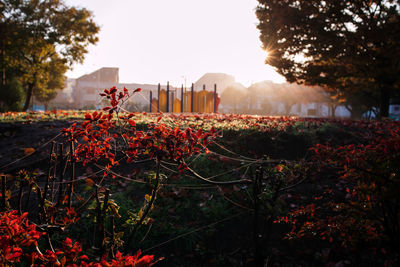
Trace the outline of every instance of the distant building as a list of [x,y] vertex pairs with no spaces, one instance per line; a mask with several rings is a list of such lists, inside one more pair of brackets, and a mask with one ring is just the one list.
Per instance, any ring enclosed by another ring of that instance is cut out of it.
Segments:
[[194,87],[195,91],[199,91],[203,89],[203,85],[205,85],[206,90],[214,90],[214,84],[217,84],[217,92],[220,94],[228,87],[236,83],[235,78],[231,75],[230,75],[223,73],[206,73],[199,79],[194,83]]
[[390,101],[389,110],[389,117],[396,120],[400,120],[400,96],[393,96]]
[[[141,92],[131,96],[124,107],[129,111],[147,111],[150,103],[150,92],[152,90],[153,98],[157,98],[158,85],[130,83],[119,83],[119,68],[109,68],[104,67],[89,74],[77,78],[73,91],[74,108],[83,109],[95,109],[103,107],[107,104],[100,95],[105,89],[109,89],[115,86],[120,89],[125,87],[131,92],[138,88],[142,88]],[[175,93],[176,89],[170,86],[171,96]],[[161,89],[166,89],[167,85],[161,85]]]
[[119,82],[119,68],[102,68],[98,70],[86,75],[84,75],[76,79],[76,82],[74,87],[73,94],[74,104],[75,108],[86,108],[93,109],[101,106],[101,98],[99,94],[105,90],[103,89],[108,89],[114,86],[117,86]]
[[[254,84],[247,88],[236,82],[232,75],[221,73],[206,73],[194,83],[195,95],[201,95],[199,102],[194,99],[193,110],[199,112],[212,112],[214,99],[212,92],[217,83],[217,92],[221,101],[217,112],[226,113],[252,114],[265,115],[286,115],[306,117],[327,117],[332,116],[332,103],[329,103],[329,97],[326,92],[315,87],[300,86],[293,84],[277,84],[270,81],[265,81]],[[49,108],[66,109],[98,109],[108,105],[107,101],[100,96],[104,89],[109,89],[115,86],[120,89],[126,88],[131,92],[140,87],[142,92],[132,95],[123,107],[127,111],[149,111],[150,105],[150,92],[152,92],[152,112],[157,112],[158,85],[154,84],[124,83],[119,83],[119,68],[105,67],[75,79],[67,79],[64,90],[60,90],[56,98],[49,103]],[[180,112],[181,89],[169,86],[169,111]],[[393,98],[390,107],[390,117],[400,119],[400,99]],[[350,112],[342,105],[338,105],[335,110],[335,116],[340,117],[350,117]],[[160,110],[165,111],[167,85],[160,85],[161,100]],[[184,104],[184,112],[190,112],[190,90],[185,93]],[[203,88],[211,92],[210,96],[205,96],[206,92],[203,92]]]
[[[285,83],[281,84],[274,83],[270,81],[263,81],[254,84],[247,88],[243,88],[231,86],[224,91],[221,96],[221,106],[220,110],[225,113],[251,114],[280,116],[285,115],[291,116],[312,117],[327,117],[332,116],[332,108],[328,102],[330,98],[325,91],[320,88]],[[335,112],[336,117],[349,117],[351,113],[343,106],[337,106]]]
[[73,79],[69,78],[65,81],[65,86],[63,90],[59,90],[57,96],[49,102],[49,109],[55,108],[58,109],[68,109],[73,108],[73,90],[75,86],[76,80],[77,79]]

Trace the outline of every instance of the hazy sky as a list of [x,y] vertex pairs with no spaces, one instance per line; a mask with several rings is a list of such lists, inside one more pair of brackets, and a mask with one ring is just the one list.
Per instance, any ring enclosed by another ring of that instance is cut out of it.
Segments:
[[259,32],[256,27],[257,21],[254,10],[258,0],[107,0],[65,0],[65,4],[81,7],[85,7],[93,12],[95,22],[100,25],[101,29],[97,45],[89,47],[85,62],[81,65],[75,65],[73,70],[67,73],[68,77],[75,78],[93,71],[102,67],[119,67],[120,82],[129,83],[165,83],[169,80],[172,85],[178,86],[184,83],[185,77],[188,85],[195,81],[207,72],[221,72],[234,75],[237,81],[247,86],[257,81],[270,80],[277,82],[284,82],[283,78],[276,73],[271,67],[264,64],[266,52],[262,50],[259,38]]

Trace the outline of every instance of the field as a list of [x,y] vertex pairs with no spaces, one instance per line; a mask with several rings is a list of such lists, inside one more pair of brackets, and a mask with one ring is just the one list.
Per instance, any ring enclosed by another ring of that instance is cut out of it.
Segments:
[[73,264],[92,266],[99,262],[104,266],[121,266],[125,262],[147,267],[156,261],[156,266],[241,266],[394,266],[399,264],[400,226],[400,181],[399,177],[400,141],[399,121],[363,121],[208,114],[170,114],[122,113],[119,108],[128,93],[111,91],[105,93],[112,103],[102,111],[54,111],[43,113],[0,113],[0,172],[2,176],[0,208],[7,211],[0,214],[0,263],[11,265],[17,262],[67,266]]

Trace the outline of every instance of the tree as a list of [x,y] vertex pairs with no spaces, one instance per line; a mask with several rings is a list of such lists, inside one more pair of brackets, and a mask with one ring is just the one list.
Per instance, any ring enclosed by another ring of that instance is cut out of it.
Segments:
[[59,90],[64,88],[66,78],[64,75],[68,67],[65,65],[63,60],[57,57],[57,53],[51,60],[51,61],[46,64],[43,64],[43,69],[41,73],[42,75],[40,81],[36,84],[36,88],[34,88],[34,95],[40,102],[44,104],[46,111],[48,108],[48,104],[50,100],[54,99],[57,95]]
[[232,85],[234,86],[229,86],[222,92],[221,97],[221,104],[225,107],[223,108],[228,110],[228,112],[239,114],[238,113],[243,113],[243,107],[245,107],[246,103],[243,103],[245,98],[246,94],[243,87],[238,85]]
[[303,92],[302,88],[299,88],[299,86],[288,84],[284,84],[277,88],[274,92],[274,100],[282,104],[283,104],[284,110],[284,115],[287,116],[291,115],[290,112],[292,108],[295,104],[303,103]]
[[[47,73],[49,70],[49,64],[56,64],[53,60],[57,59],[58,73],[64,75],[67,67],[71,67],[74,62],[83,62],[86,49],[89,44],[95,44],[98,40],[96,35],[100,28],[93,22],[91,13],[84,8],[80,9],[73,7],[67,7],[62,0],[5,0],[0,3],[1,16],[0,17],[0,29],[3,39],[1,46],[1,56],[3,72],[2,79],[2,84],[7,84],[6,70],[12,68],[16,69],[21,76],[23,86],[26,91],[25,103],[23,109],[24,111],[28,109],[33,92],[38,95],[42,94],[41,90],[48,90],[53,86],[42,86],[47,83],[43,80],[49,78],[53,74]],[[65,65],[65,68],[61,68],[60,65]]]
[[250,114],[271,115],[272,109],[272,105],[268,99],[271,98],[271,92],[274,92],[276,89],[276,84],[270,81],[263,81],[261,82],[255,83],[251,85],[247,88],[247,92],[246,99],[250,108],[249,110]]
[[0,112],[13,111],[17,111],[21,109],[23,102],[24,94],[23,89],[21,84],[18,80],[16,76],[9,78],[9,82],[6,84],[1,84],[0,87]]
[[372,95],[377,94],[377,104],[380,109],[380,116],[387,117],[390,97],[399,89],[400,77],[400,0],[393,0],[367,1],[363,0],[345,1],[327,0],[323,1],[311,0],[307,1],[287,0],[260,0],[256,13],[259,20],[260,39],[268,53],[267,63],[275,67],[288,81],[313,85],[320,85],[326,88],[333,88],[341,90],[354,97],[362,91]]

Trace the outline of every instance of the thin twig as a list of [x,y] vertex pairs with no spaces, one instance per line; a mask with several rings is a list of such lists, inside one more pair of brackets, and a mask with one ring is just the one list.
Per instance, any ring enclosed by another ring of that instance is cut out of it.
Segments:
[[6,177],[7,176],[3,175],[1,177],[1,182],[2,186],[1,191],[2,196],[1,197],[1,207],[0,211],[6,211]]
[[128,249],[129,241],[132,240],[132,239],[136,232],[139,227],[140,227],[144,220],[147,216],[152,207],[156,197],[156,194],[159,188],[160,178],[160,169],[161,161],[157,159],[156,162],[156,179],[155,184],[153,188],[151,198],[149,202],[144,210],[142,215],[138,222],[135,224],[134,228],[130,234],[126,244],[125,251],[129,250]]
[[230,181],[213,181],[203,177],[197,173],[192,169],[188,167],[187,166],[187,170],[197,178],[207,183],[213,184],[216,185],[225,185],[242,184],[248,184],[252,183],[252,181],[247,179],[236,180]]
[[[70,181],[72,181],[75,179],[75,167],[74,150],[74,144],[72,139],[70,145],[70,150],[71,170],[71,174]],[[68,205],[69,209],[71,209],[72,203],[72,196],[74,189],[74,183],[72,182],[69,185]]]
[[22,157],[18,159],[11,162],[0,167],[0,171],[1,170],[18,162],[26,158],[31,156],[36,153],[42,148],[44,147],[51,142],[61,135],[63,134],[61,133],[58,134],[47,142],[36,148],[33,152]]
[[233,215],[228,217],[217,221],[212,223],[198,228],[183,234],[179,235],[175,237],[160,243],[152,247],[146,249],[142,251],[142,253],[146,253],[149,251],[159,247],[173,241],[183,237],[194,233],[209,227],[211,227],[222,222],[223,222],[227,221],[236,217],[242,216],[244,214],[248,212],[246,211]]

